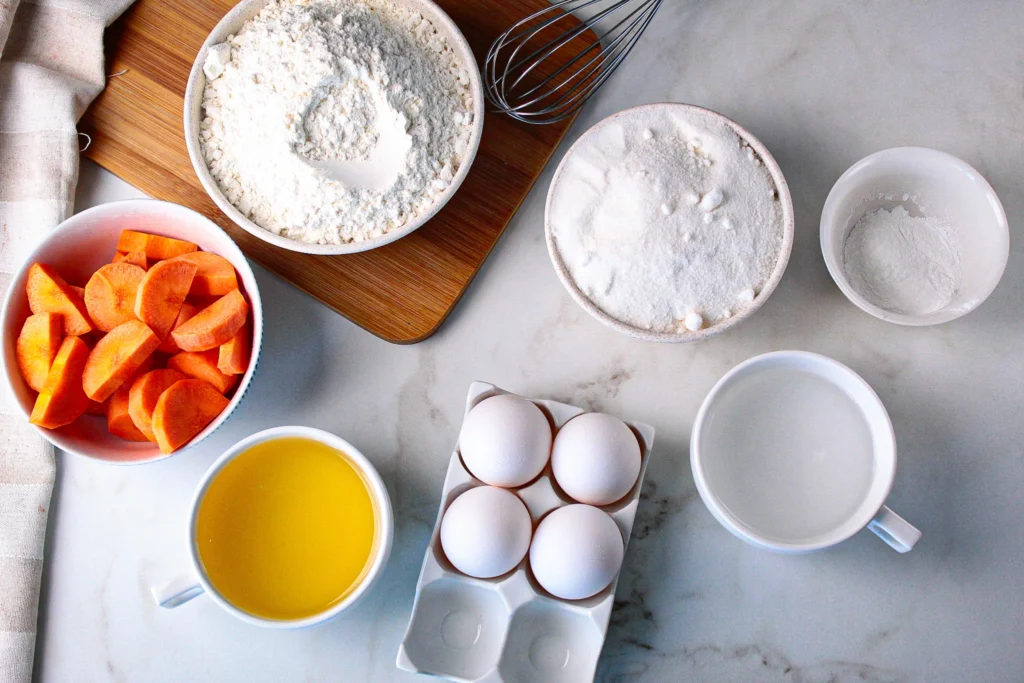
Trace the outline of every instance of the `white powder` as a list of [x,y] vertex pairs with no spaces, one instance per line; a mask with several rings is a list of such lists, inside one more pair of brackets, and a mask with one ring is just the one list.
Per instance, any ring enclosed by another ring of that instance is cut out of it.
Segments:
[[203,69],[209,79],[204,94],[200,144],[209,169],[229,201],[256,224],[280,235],[306,243],[339,244],[366,240],[394,230],[428,210],[450,184],[465,156],[472,130],[474,106],[467,73],[446,41],[424,17],[390,2],[343,0],[273,0],[236,35],[211,50]]
[[779,256],[783,238],[783,213],[771,175],[751,148],[732,129],[715,118],[698,113],[685,115],[659,109],[631,112],[604,125],[582,138],[565,162],[550,207],[549,219],[554,241],[570,275],[580,290],[608,315],[637,328],[660,332],[694,331],[724,321],[751,305],[770,277]]
[[882,209],[867,213],[857,222],[844,243],[843,256],[844,271],[853,288],[872,304],[891,312],[910,315],[922,315],[939,310],[951,301],[959,288],[961,277],[960,250],[949,226],[935,217],[912,215],[900,204],[890,211]]

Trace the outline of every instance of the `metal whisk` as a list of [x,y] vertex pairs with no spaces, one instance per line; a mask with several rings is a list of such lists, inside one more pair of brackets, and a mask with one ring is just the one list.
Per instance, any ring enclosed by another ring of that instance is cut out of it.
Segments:
[[[553,123],[571,116],[602,86],[626,57],[651,21],[664,0],[557,0],[549,7],[537,12],[514,25],[493,43],[485,61],[484,76],[488,99],[497,110],[523,122],[539,124]],[[579,50],[568,62],[550,71],[562,49]],[[588,19],[571,14],[582,10],[591,14]],[[580,37],[593,29],[595,37]]]

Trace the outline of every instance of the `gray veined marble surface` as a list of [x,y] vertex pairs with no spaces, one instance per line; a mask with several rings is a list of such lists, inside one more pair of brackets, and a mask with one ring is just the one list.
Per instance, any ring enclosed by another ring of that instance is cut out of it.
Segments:
[[[394,667],[468,384],[479,378],[527,395],[548,396],[652,423],[659,434],[597,679],[610,682],[727,681],[788,683],[1024,680],[1024,320],[1024,4],[1017,0],[971,2],[772,2],[668,0],[633,56],[582,114],[570,139],[606,115],[632,105],[669,99],[703,105],[730,116],[759,136],[779,162],[793,191],[798,235],[788,272],[776,293],[755,317],[724,336],[690,346],[661,346],[631,341],[601,327],[575,306],[556,280],[542,241],[543,205],[551,168],[540,181],[458,309],[436,337],[414,347],[382,343],[264,271],[257,271],[268,317],[265,357],[247,400],[224,428],[193,452],[154,465],[120,469],[62,457],[49,535],[36,675],[44,681],[413,681]],[[325,626],[296,632],[273,632],[243,625],[203,598],[170,613],[153,606],[148,589],[185,568],[185,513],[194,485],[218,453],[250,432],[291,422],[328,429],[353,442],[378,465],[392,493],[397,515],[396,547],[382,583],[355,611]],[[834,549],[811,556],[776,556],[746,546],[717,525],[695,494],[688,463],[688,437],[699,403],[715,381],[736,363],[755,354],[789,347],[825,353],[853,367],[875,387],[893,416],[901,460],[890,504],[925,532],[916,550],[901,557],[866,531]],[[987,177],[1004,203],[1012,228],[1012,255],[1003,281],[986,305],[961,320],[936,328],[899,328],[874,319],[847,302],[830,280],[818,250],[817,221],[828,189],[845,168],[870,152],[897,145],[930,145],[964,158]],[[79,207],[137,194],[105,173],[84,168]]]

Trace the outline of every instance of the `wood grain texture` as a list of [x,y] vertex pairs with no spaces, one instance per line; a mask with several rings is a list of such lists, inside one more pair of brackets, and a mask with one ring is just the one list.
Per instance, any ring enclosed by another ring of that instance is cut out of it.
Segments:
[[[394,343],[416,343],[435,332],[461,297],[570,126],[571,120],[549,126],[528,126],[495,114],[487,114],[481,147],[466,181],[446,207],[426,225],[397,242],[369,252],[333,257],[306,255],[280,249],[257,239],[231,222],[206,195],[191,167],[183,135],[182,115],[184,91],[193,60],[209,31],[234,4],[226,0],[139,0],[107,33],[108,73],[127,72],[109,79],[108,86],[87,113],[81,128],[93,138],[85,155],[153,197],[186,205],[210,217],[227,231],[249,258],[274,272],[374,334]],[[480,61],[493,39],[517,20],[547,5],[546,0],[440,0],[439,4],[460,27]]]

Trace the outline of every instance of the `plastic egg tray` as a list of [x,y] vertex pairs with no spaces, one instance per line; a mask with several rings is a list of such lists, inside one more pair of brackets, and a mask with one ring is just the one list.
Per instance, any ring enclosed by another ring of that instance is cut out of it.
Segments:
[[[522,683],[542,680],[548,683],[565,683],[592,680],[607,631],[619,574],[601,593],[583,600],[565,601],[548,594],[532,577],[527,557],[510,573],[491,579],[476,579],[458,572],[445,557],[439,537],[442,518],[449,505],[464,491],[483,484],[466,470],[457,447],[451,458],[444,485],[441,505],[419,576],[411,619],[398,653],[397,666],[403,670],[443,677],[453,681]],[[628,544],[656,431],[650,425],[627,422],[640,441],[642,462],[638,479],[630,493],[618,502],[601,508],[614,519]],[[538,479],[513,491],[525,502],[535,526],[549,511],[575,502],[561,491],[554,480],[549,462]],[[544,411],[554,431],[586,410],[554,401],[529,399]],[[469,389],[465,413],[487,397],[509,393],[490,384],[475,381]]]

